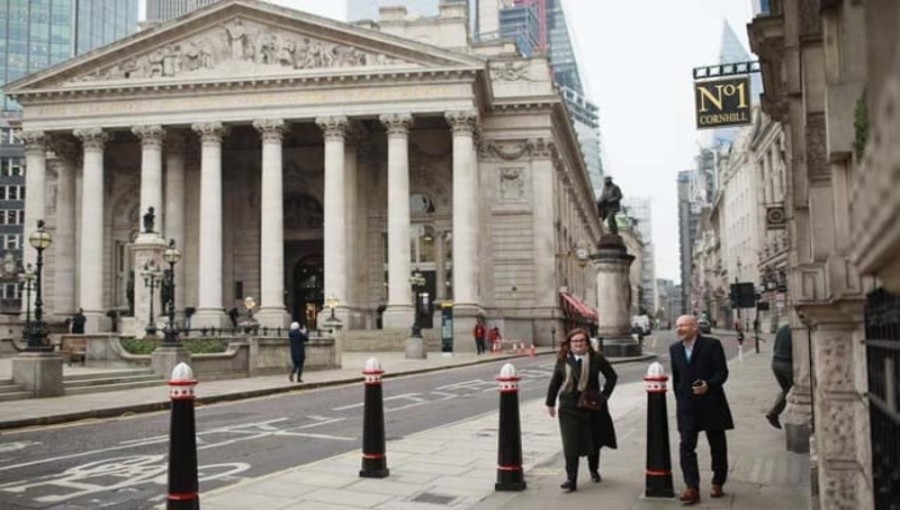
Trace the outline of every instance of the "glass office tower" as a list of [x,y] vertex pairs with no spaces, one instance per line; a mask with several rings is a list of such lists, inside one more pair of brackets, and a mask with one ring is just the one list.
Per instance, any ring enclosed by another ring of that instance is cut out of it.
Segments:
[[[5,84],[131,34],[137,29],[138,0],[0,0],[0,84]],[[20,106],[6,96],[0,87],[0,101],[2,105],[0,116],[0,244],[0,313],[18,313],[21,309],[17,280],[23,245],[23,226],[25,185],[24,149],[9,124],[20,116]],[[29,233],[35,225],[28,225]]]

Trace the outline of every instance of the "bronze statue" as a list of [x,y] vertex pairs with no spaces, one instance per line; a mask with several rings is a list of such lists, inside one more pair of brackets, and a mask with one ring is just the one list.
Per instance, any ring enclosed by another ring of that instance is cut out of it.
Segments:
[[623,195],[620,189],[617,185],[613,184],[611,176],[606,176],[605,181],[604,188],[597,203],[599,217],[602,221],[606,221],[610,233],[614,235],[618,235],[618,228],[615,217],[616,213],[620,212],[621,208],[620,203]]
[[143,223],[144,233],[153,233],[154,231],[155,216],[154,207],[150,206],[147,211],[143,216]]

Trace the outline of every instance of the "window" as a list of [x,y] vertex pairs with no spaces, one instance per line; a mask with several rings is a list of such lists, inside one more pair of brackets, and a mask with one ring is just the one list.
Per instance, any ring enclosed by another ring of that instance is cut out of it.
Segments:
[[8,200],[12,201],[25,199],[25,193],[24,186],[18,185],[9,185],[0,187],[0,200]]
[[24,175],[24,166],[22,158],[0,158],[0,173],[3,177],[22,176]]
[[0,291],[3,299],[19,299],[19,285],[14,283],[4,283]]
[[4,248],[8,250],[16,250],[20,249],[20,236],[17,234],[4,234]]
[[20,210],[11,209],[7,210],[0,210],[0,224],[7,225],[18,225],[23,223],[24,211]]

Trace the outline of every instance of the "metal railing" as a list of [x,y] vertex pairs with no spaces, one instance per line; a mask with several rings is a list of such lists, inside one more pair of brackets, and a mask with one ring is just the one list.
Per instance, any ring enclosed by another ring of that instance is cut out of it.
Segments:
[[900,381],[900,296],[892,294],[883,289],[878,289],[868,294],[865,309],[865,339],[868,380],[868,393],[871,435],[874,496],[876,510],[900,510],[900,441],[900,404],[897,386]]

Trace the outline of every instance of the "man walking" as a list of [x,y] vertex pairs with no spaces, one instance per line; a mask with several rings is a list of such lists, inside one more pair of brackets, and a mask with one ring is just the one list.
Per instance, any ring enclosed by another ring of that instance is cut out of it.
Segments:
[[680,436],[680,462],[686,487],[680,498],[685,506],[700,502],[699,484],[700,480],[696,451],[699,432],[705,430],[711,453],[713,476],[710,498],[720,498],[724,496],[723,488],[728,470],[726,431],[735,428],[723,387],[728,377],[727,363],[721,343],[716,339],[699,335],[697,318],[686,314],[676,320],[676,333],[679,340],[670,346],[670,355],[677,412],[677,423]]
[[767,421],[774,427],[778,429],[782,429],[779,418],[786,405],[786,397],[793,384],[792,343],[792,332],[789,325],[782,325],[776,333],[773,353],[772,370],[781,389],[775,403],[771,409],[766,415]]
[[476,353],[479,355],[485,352],[485,344],[486,330],[483,321],[479,317],[473,331],[473,336],[475,340],[476,346]]

